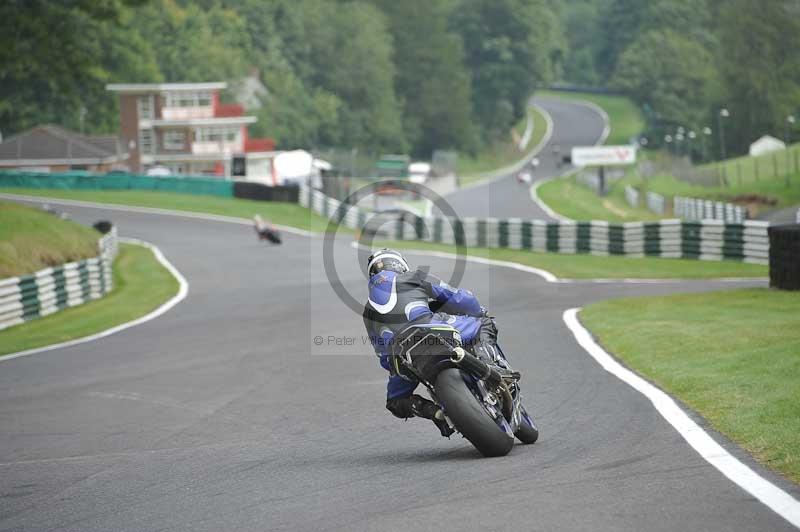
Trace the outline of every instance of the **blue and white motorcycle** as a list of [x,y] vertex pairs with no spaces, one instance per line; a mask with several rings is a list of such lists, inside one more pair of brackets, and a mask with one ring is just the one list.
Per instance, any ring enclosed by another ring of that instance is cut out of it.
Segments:
[[468,440],[486,457],[507,455],[513,447],[515,437],[525,444],[535,443],[539,434],[537,426],[522,404],[519,385],[520,373],[500,366],[493,361],[481,359],[463,346],[459,332],[450,326],[439,324],[418,324],[406,328],[393,342],[391,361],[394,372],[404,378],[420,382],[427,387],[433,400],[438,403],[445,413],[448,423]]

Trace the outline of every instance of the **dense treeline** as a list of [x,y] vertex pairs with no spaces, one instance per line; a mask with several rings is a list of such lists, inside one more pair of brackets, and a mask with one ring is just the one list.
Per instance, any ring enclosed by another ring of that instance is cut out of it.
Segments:
[[[607,87],[628,92],[643,108],[648,120],[648,137],[657,144],[680,127],[700,133],[705,126],[714,130],[710,140],[719,143],[720,110],[727,109],[730,115],[723,123],[729,153],[743,153],[752,141],[764,134],[783,137],[787,129],[787,117],[800,112],[800,4],[795,0],[656,0],[645,2],[638,0],[573,0],[561,4],[559,11],[569,51],[563,66],[564,77],[575,84]],[[693,147],[699,151],[700,142]]]
[[730,152],[738,152],[763,132],[782,136],[787,115],[797,112],[800,99],[800,4],[793,0],[481,0],[7,0],[0,3],[0,131],[6,136],[40,123],[51,122],[88,132],[113,131],[117,128],[116,100],[103,87],[109,82],[228,81],[232,89],[224,96],[233,99],[238,81],[254,72],[265,88],[255,134],[273,136],[282,148],[338,147],[429,156],[434,148],[474,152],[480,145],[506,136],[512,125],[524,115],[525,102],[534,88],[557,81],[624,91],[641,104],[649,121],[648,137],[656,144],[679,126],[700,131],[707,125],[717,129],[720,108],[727,108],[726,134]]
[[265,88],[255,133],[275,137],[280,147],[355,147],[375,151],[411,152],[428,157],[433,149],[475,150],[480,143],[504,135],[524,113],[524,103],[534,86],[552,80],[551,51],[562,45],[555,15],[546,0],[403,0],[102,0],[11,0],[0,5],[0,126],[5,135],[48,121],[87,131],[114,131],[117,119],[114,97],[103,89],[106,82],[151,82],[226,80],[232,87],[226,97],[234,95],[236,81],[255,71]]

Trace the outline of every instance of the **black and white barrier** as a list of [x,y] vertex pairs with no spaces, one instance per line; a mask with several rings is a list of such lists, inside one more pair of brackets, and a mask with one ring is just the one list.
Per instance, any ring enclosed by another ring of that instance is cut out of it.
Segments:
[[743,207],[730,203],[678,196],[675,196],[673,200],[673,212],[675,216],[689,220],[699,220],[710,219],[719,220],[727,222],[740,223],[747,219],[747,211]]
[[88,301],[101,298],[113,288],[112,263],[118,252],[117,231],[113,226],[110,231],[98,241],[98,256],[93,258],[44,269],[33,274],[9,278],[0,280],[0,330],[57,312],[63,309],[80,305]]
[[[602,221],[580,222],[488,218],[484,219],[470,218],[455,219],[433,216],[421,218],[411,215],[387,220],[382,227],[388,237],[398,240],[418,240],[448,244],[461,244],[477,247],[522,249],[566,253],[585,253],[597,255],[621,255],[633,257],[647,256],[709,260],[727,259],[759,264],[769,264],[768,222],[752,221],[729,223],[713,220],[693,221],[669,220],[615,224]],[[351,207],[308,187],[300,187],[300,204],[329,219],[356,230],[362,230],[377,213],[368,212]]]

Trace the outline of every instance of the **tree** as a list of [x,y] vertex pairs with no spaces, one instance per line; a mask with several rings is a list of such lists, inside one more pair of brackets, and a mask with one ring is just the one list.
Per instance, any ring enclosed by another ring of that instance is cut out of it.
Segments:
[[485,137],[492,139],[506,134],[516,120],[524,116],[527,99],[536,87],[553,79],[553,59],[562,45],[558,23],[546,0],[461,0],[453,18],[452,27],[461,34],[466,52],[466,63],[472,75],[472,97],[477,121],[483,128]]
[[84,97],[103,85],[107,78],[107,71],[97,62],[104,54],[104,24],[116,26],[126,6],[142,5],[143,0],[108,0],[101,2],[89,0],[8,0],[0,3],[0,121],[4,134],[12,134],[44,122],[62,123],[80,128],[82,109],[87,107]]
[[616,87],[626,91],[641,105],[647,105],[655,109],[665,123],[700,127],[710,104],[709,92],[717,79],[712,55],[701,45],[682,36],[671,30],[652,30],[643,34],[629,46],[619,59],[612,83]]
[[206,11],[192,3],[183,7],[174,0],[155,0],[140,11],[134,21],[135,30],[156,50],[159,69],[167,82],[197,82],[213,80],[229,80],[238,79],[246,73],[248,65],[247,54],[249,39],[243,21],[235,12],[216,6]]
[[394,42],[394,63],[397,70],[395,88],[403,109],[403,124],[406,137],[411,143],[414,154],[429,158],[434,149],[462,149],[468,151],[474,149],[475,139],[472,117],[470,79],[464,64],[464,52],[460,37],[447,29],[452,7],[448,2],[430,2],[426,0],[408,0],[401,2],[390,0],[375,0],[387,17],[389,26]]
[[623,53],[644,34],[654,30],[670,30],[689,40],[696,42],[711,52],[714,39],[710,27],[710,13],[706,0],[657,0],[645,2],[638,0],[610,0],[609,4],[603,7],[601,11],[602,16],[600,21],[601,39],[596,62],[602,80],[610,80],[617,68],[617,63]]
[[[335,96],[341,103],[337,126],[339,140],[344,147],[362,146],[370,150],[404,152],[407,148],[402,126],[400,108],[394,89],[395,67],[392,60],[393,47],[384,16],[375,6],[359,2],[334,3],[324,0],[302,0],[292,3],[292,10],[283,11],[281,22],[275,25],[281,33],[285,57],[303,83]],[[293,21],[291,17],[302,17],[302,25]]]
[[776,0],[754,3],[743,0],[731,0],[718,10],[721,51],[718,60],[722,76],[724,89],[719,105],[727,107],[731,114],[728,127],[729,151],[744,152],[752,141],[767,133],[781,137],[787,114],[797,113],[800,97],[800,10],[795,2]]
[[565,53],[565,57],[563,76],[566,81],[583,86],[595,86],[601,84],[595,61],[597,43],[605,40],[600,25],[601,15],[608,0],[579,0],[574,2],[559,5],[559,17],[567,43]]

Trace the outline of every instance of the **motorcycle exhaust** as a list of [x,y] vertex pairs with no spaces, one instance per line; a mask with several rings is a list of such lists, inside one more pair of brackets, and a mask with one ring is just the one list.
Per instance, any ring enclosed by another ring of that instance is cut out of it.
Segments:
[[479,377],[479,379],[484,381],[491,387],[496,387],[500,385],[502,381],[502,376],[493,368],[481,360],[460,347],[456,347],[454,353],[450,356],[451,360],[462,369]]

